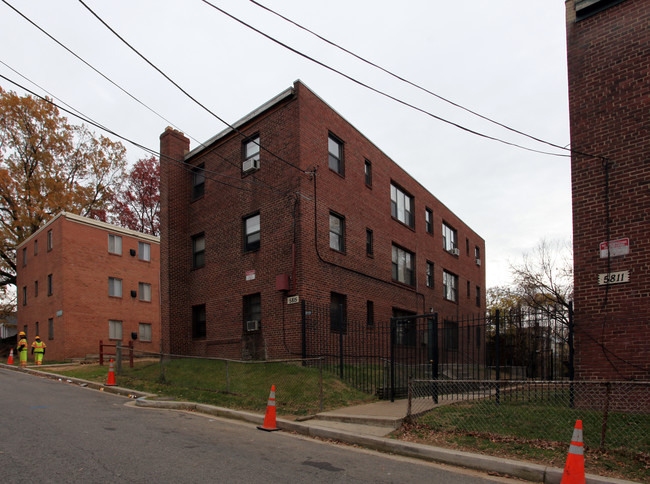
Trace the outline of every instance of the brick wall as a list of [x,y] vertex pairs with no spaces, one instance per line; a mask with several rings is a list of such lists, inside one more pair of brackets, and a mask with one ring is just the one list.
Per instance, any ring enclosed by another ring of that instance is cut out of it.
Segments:
[[[123,345],[130,341],[132,332],[139,333],[139,323],[151,324],[151,341],[142,341],[139,336],[133,345],[138,350],[156,352],[160,351],[160,303],[159,280],[160,255],[159,244],[150,237],[138,237],[137,233],[108,225],[75,216],[61,214],[18,247],[20,253],[27,248],[27,265],[20,264],[17,276],[19,287],[27,286],[27,304],[23,305],[22,296],[18,303],[18,323],[21,330],[26,324],[30,344],[36,334],[36,323],[38,322],[40,337],[47,345],[46,357],[53,361],[99,354],[99,340],[109,343],[109,320],[122,321]],[[108,254],[108,232],[122,237],[122,255]],[[108,296],[108,277],[122,278],[122,298]],[[150,243],[150,261],[138,260],[138,241]],[[140,301],[139,282],[151,284],[151,302]],[[52,250],[47,250],[47,234],[52,231]],[[52,294],[48,295],[48,277],[52,274]],[[53,335],[49,331],[48,319],[53,319]],[[38,281],[38,296],[35,295],[35,281]],[[34,255],[34,243],[38,246],[38,254]],[[131,296],[132,289],[137,295]]]
[[[185,352],[233,357],[271,358],[301,355],[300,306],[287,304],[286,296],[293,293],[303,299],[329,304],[331,291],[347,295],[349,320],[366,321],[366,301],[373,300],[376,319],[389,319],[394,308],[420,313],[432,310],[449,315],[482,311],[485,307],[485,264],[477,265],[473,252],[478,245],[483,262],[486,252],[483,240],[336,112],[298,81],[292,94],[267,107],[265,111],[239,127],[241,134],[229,132],[186,160],[193,166],[206,165],[205,196],[189,202],[190,173],[169,165],[166,170],[179,172],[177,177],[163,174],[163,240],[163,333],[169,328],[172,345]],[[417,285],[413,287],[391,281],[391,245],[395,243],[415,254]],[[394,181],[415,198],[415,230],[395,220],[390,215],[390,181]],[[262,296],[262,331],[256,334],[244,331],[242,297],[258,293]],[[241,174],[242,138],[259,133],[262,150],[259,170],[247,175]],[[243,250],[243,218],[259,212],[261,223],[261,249],[250,253]],[[336,135],[344,144],[345,173],[343,177],[328,168],[328,133]],[[345,250],[342,254],[329,247],[329,212],[345,217]],[[206,304],[207,332],[206,339],[191,340],[191,306]],[[205,267],[191,269],[191,236],[203,232],[206,239]],[[459,275],[458,304],[442,298],[442,268]],[[460,255],[454,256],[442,250],[442,220],[457,229]],[[168,130],[161,137],[161,152],[178,157],[189,144],[175,144],[179,134]],[[291,292],[275,290],[275,278],[281,274],[295,275]],[[435,288],[425,287],[426,260],[435,262]],[[427,234],[424,228],[425,205],[434,212],[434,235]],[[364,180],[364,160],[373,163],[373,187],[367,187]],[[366,228],[374,231],[374,256],[366,256]],[[172,206],[177,208],[181,223],[172,215]],[[476,286],[480,288],[480,305],[476,305]],[[184,227],[173,232],[164,225]],[[171,302],[166,316],[165,297]],[[165,264],[169,264],[169,274],[165,276]],[[470,280],[470,297],[465,291]],[[175,249],[184,253],[173,257]]]
[[[576,374],[578,378],[650,380],[650,230],[650,83],[650,4],[643,0],[625,0],[576,22],[574,1],[567,1],[567,28],[571,145],[574,150],[603,157],[607,160],[574,154],[572,158],[572,184],[575,276]],[[600,258],[599,244],[609,239],[630,238],[630,251],[628,255],[606,258]],[[629,270],[630,282],[606,286],[598,284],[598,274]]]

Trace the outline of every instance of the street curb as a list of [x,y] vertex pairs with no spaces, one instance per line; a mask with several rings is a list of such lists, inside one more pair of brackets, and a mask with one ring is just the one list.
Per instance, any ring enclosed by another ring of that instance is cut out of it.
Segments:
[[[337,441],[383,452],[421,459],[486,472],[494,472],[526,480],[548,484],[561,484],[563,469],[490,456],[402,441],[394,439],[364,435],[318,426],[318,420],[313,419],[303,422],[277,419],[275,424],[279,429],[312,437]],[[4,368],[74,384],[135,399],[135,405],[139,407],[198,412],[219,417],[239,420],[259,425],[263,424],[264,416],[259,414],[198,403],[163,400],[155,400],[156,395],[65,376],[31,369],[17,367],[0,363],[0,368]],[[586,474],[585,479],[586,484],[634,484],[634,481],[623,480]],[[310,425],[304,422],[314,422]]]

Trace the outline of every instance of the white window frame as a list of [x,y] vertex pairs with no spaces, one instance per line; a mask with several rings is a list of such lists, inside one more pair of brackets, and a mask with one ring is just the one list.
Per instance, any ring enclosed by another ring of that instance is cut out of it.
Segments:
[[443,269],[443,295],[444,299],[449,301],[456,302],[458,301],[458,276]]
[[122,340],[123,330],[123,322],[120,320],[109,320],[109,340]]
[[142,301],[147,302],[151,302],[152,292],[152,288],[151,284],[147,283],[139,282],[139,286],[138,290],[139,300]]
[[138,256],[139,260],[145,261],[149,262],[151,259],[151,244],[144,242],[139,241],[138,244]]
[[261,246],[261,218],[259,213],[249,216],[244,219],[244,225],[245,237],[244,242],[245,246],[244,248],[246,252],[258,250]]
[[122,237],[118,235],[112,234],[108,234],[108,252],[112,254],[118,255],[122,255]]
[[332,134],[328,134],[328,165],[331,170],[341,175],[344,175],[343,144],[343,143],[339,138]]
[[415,280],[414,263],[415,255],[409,251],[398,246],[392,244],[392,279],[395,281],[412,286],[415,286]]
[[330,248],[340,252],[345,252],[345,218],[333,212],[330,212],[329,217],[329,232]]
[[258,135],[244,142],[244,161],[252,160],[259,161],[260,157],[260,139],[259,135]]
[[443,244],[443,248],[445,251],[452,252],[458,249],[457,235],[457,231],[455,229],[443,222],[442,227]]
[[108,279],[109,290],[108,293],[110,297],[117,297],[122,298],[122,279],[110,277]]
[[390,187],[391,203],[391,216],[409,227],[414,228],[414,217],[413,213],[414,205],[414,198],[396,185],[391,183]]
[[139,337],[140,341],[145,342],[151,342],[152,340],[152,324],[150,323],[139,323]]

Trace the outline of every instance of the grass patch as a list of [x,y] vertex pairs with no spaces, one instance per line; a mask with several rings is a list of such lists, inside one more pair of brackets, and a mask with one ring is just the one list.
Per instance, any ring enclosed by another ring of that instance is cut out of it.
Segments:
[[562,468],[566,461],[568,449],[576,420],[582,420],[585,449],[585,470],[589,473],[647,482],[650,465],[650,415],[610,412],[604,450],[599,450],[602,426],[602,413],[576,408],[571,409],[554,399],[536,401],[502,401],[499,405],[492,399],[465,402],[439,407],[418,418],[416,423],[408,424],[394,436],[399,439],[532,462]]
[[[164,372],[159,362],[136,362],[133,369],[123,365],[122,374],[116,377],[118,386],[174,398],[181,401],[190,401],[237,409],[264,412],[268,401],[271,385],[276,385],[276,410],[279,416],[302,416],[320,412],[320,369],[292,363],[245,363],[195,359],[178,359],[165,362]],[[323,372],[323,411],[354,404],[375,401],[373,397],[342,383],[337,377]],[[108,367],[91,364],[70,368],[61,367],[42,370],[97,382],[104,382],[108,374]]]

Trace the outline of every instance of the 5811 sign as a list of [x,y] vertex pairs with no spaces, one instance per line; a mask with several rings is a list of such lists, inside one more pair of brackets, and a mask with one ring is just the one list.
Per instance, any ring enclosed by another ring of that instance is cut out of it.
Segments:
[[606,285],[613,284],[626,283],[630,282],[629,275],[629,270],[625,270],[627,271],[623,271],[599,274],[599,279],[598,281],[599,285]]

